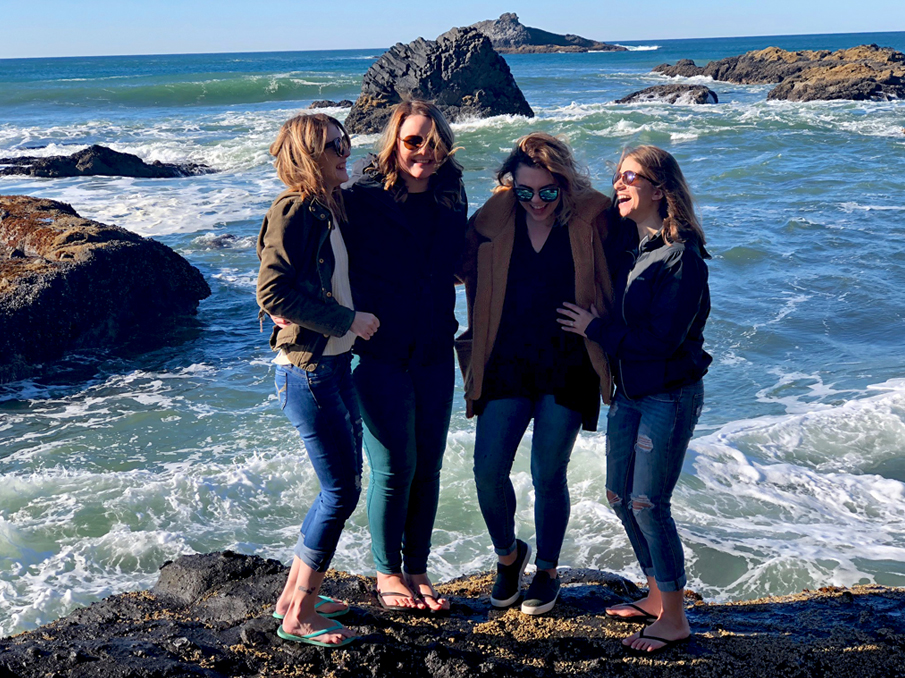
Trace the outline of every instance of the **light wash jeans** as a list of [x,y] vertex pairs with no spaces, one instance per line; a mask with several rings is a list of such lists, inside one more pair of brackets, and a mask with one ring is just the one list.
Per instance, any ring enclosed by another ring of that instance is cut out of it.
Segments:
[[671,514],[671,496],[680,476],[686,451],[702,409],[704,396],[703,381],[665,393],[650,395],[631,401],[619,390],[609,409],[607,431],[607,487],[610,504],[623,524],[635,554],[645,575],[654,577],[660,590],[666,592],[683,590],[686,583],[683,549]]
[[570,498],[567,483],[567,469],[573,447],[581,424],[581,414],[556,403],[553,395],[543,395],[535,401],[525,398],[502,398],[489,401],[477,421],[474,457],[474,473],[480,507],[497,555],[507,555],[516,548],[515,521],[516,501],[510,475],[517,449],[530,421],[534,420],[531,453],[531,471],[535,494],[535,524],[537,535],[537,568],[551,569],[557,566],[570,514]]
[[304,520],[294,552],[306,565],[319,572],[326,571],[333,556],[344,525],[355,509],[361,492],[362,456],[362,425],[350,371],[351,353],[321,357],[316,370],[308,372],[293,365],[277,365],[275,383],[281,407],[301,437],[321,488]]

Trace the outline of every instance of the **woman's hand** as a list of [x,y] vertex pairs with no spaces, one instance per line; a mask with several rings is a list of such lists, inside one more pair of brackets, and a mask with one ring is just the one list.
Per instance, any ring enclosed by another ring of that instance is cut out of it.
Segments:
[[369,340],[378,329],[380,324],[378,318],[372,314],[361,312],[356,312],[353,322],[350,329],[354,334],[365,340]]
[[274,324],[280,328],[280,329],[284,329],[292,324],[292,322],[285,318],[277,316],[271,316],[270,317]]
[[586,337],[585,331],[592,320],[600,317],[599,313],[594,305],[591,305],[590,310],[586,310],[574,304],[567,302],[563,302],[564,308],[560,308],[556,311],[566,317],[558,318],[557,322],[561,324],[563,330]]

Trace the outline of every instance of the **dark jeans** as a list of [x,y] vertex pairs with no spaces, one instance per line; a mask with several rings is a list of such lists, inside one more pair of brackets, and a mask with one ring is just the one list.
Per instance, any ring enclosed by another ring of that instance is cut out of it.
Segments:
[[350,371],[351,353],[322,357],[316,370],[309,372],[292,365],[277,365],[275,383],[281,407],[300,435],[320,484],[321,489],[304,520],[294,553],[307,565],[318,572],[327,571],[346,521],[355,510],[361,491],[362,456],[362,425]]
[[365,426],[364,443],[371,470],[367,502],[373,557],[377,571],[384,574],[400,573],[421,574],[426,572],[439,496],[439,479],[451,415],[455,371],[451,352],[448,361],[430,365],[421,365],[414,362],[386,361],[363,355],[353,374]]
[[683,549],[671,513],[671,497],[680,475],[686,451],[702,409],[704,396],[703,381],[668,392],[630,400],[621,391],[617,393],[608,413],[607,438],[607,490],[615,496],[610,498],[610,504],[623,524],[635,554],[645,575],[654,577],[660,590],[666,592],[682,590],[686,583]]
[[516,499],[510,476],[517,449],[530,421],[535,420],[531,449],[531,472],[535,495],[535,521],[537,536],[537,568],[551,569],[557,566],[570,514],[570,498],[567,483],[567,469],[573,447],[581,424],[581,414],[556,403],[553,395],[543,395],[536,402],[526,398],[505,398],[488,401],[477,421],[474,461],[474,473],[480,507],[496,553],[501,556],[511,553],[516,547],[515,522]]

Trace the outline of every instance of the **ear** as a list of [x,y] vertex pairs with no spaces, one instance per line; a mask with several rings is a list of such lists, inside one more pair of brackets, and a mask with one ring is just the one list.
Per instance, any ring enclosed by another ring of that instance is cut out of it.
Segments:
[[658,200],[665,199],[665,194],[661,187],[655,187],[652,194],[652,200]]

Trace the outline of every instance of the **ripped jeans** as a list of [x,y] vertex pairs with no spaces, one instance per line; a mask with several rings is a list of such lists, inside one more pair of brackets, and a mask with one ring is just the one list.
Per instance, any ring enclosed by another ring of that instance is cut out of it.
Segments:
[[683,590],[686,583],[683,549],[671,514],[671,496],[680,476],[686,451],[702,409],[704,396],[703,381],[664,393],[655,394],[631,400],[618,390],[609,411],[607,427],[607,495],[609,503],[623,524],[635,554],[645,575],[654,577],[660,590],[666,592]]

